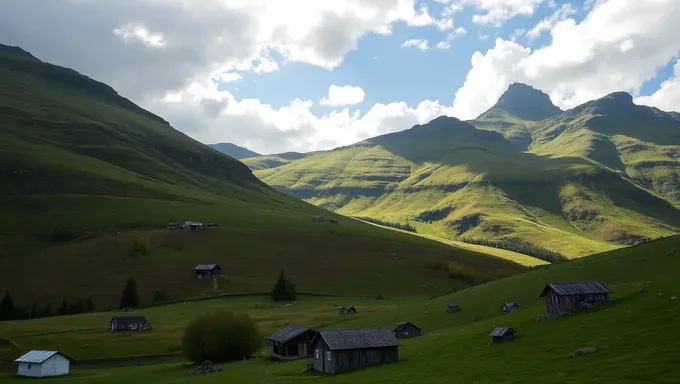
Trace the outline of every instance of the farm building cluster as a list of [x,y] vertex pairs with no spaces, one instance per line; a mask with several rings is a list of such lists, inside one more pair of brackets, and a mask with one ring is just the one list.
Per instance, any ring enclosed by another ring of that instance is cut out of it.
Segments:
[[[313,222],[322,223],[326,220],[321,216],[314,216],[312,219]],[[338,224],[338,220],[336,219],[331,218],[330,220],[329,218],[329,223],[334,224]]]
[[219,228],[217,223],[206,223],[191,221],[186,221],[184,222],[171,222],[167,223],[167,229],[190,230],[199,230]]
[[[385,328],[321,330],[292,325],[279,330],[265,339],[271,346],[271,356],[281,360],[312,359],[307,369],[320,372],[335,374],[352,371],[360,368],[391,363],[399,361],[399,340],[420,336],[423,329],[410,322],[399,322],[392,331]],[[559,317],[609,301],[612,292],[601,280],[587,282],[559,283],[547,283],[538,297],[545,298],[546,310],[546,317]],[[18,365],[18,375],[30,377],[43,377],[68,375],[71,359],[58,351],[33,350],[14,360]],[[109,331],[114,332],[137,331],[148,331],[153,329],[145,316],[114,316],[109,323]],[[502,343],[513,339],[517,331],[510,327],[497,327],[490,332],[491,344]],[[215,264],[196,266],[197,278],[207,278],[221,274],[221,269]],[[501,305],[501,312],[510,313],[520,311],[520,306],[514,302],[506,302]],[[357,308],[351,305],[345,305],[340,308],[341,315],[352,315],[357,313]],[[446,312],[453,313],[461,311],[460,305],[456,302],[448,302],[446,308]]]

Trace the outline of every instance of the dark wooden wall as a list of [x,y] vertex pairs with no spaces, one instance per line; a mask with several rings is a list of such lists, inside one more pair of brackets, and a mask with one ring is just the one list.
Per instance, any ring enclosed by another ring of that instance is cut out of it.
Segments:
[[[366,349],[357,349],[349,350],[329,351],[325,348],[320,350],[319,358],[318,360],[314,350],[314,369],[328,373],[341,373],[350,371],[365,367],[396,362],[399,360],[398,347],[389,347]],[[321,347],[319,343],[316,348]]]
[[421,332],[419,329],[414,326],[410,324],[408,324],[403,327],[399,328],[395,333],[395,335],[398,339],[409,338],[413,337],[420,336]]
[[588,303],[592,305],[595,305],[609,300],[609,293],[597,294],[567,295],[557,295],[554,291],[550,291],[545,297],[546,302],[547,314],[551,316],[561,316],[568,313],[580,311],[584,308],[580,305],[583,303]]

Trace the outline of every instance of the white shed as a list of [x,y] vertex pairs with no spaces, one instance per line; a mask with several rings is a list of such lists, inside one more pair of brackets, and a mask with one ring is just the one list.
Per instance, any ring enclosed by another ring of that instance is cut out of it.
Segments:
[[69,374],[70,362],[71,359],[57,351],[47,351],[33,350],[15,360],[18,365],[18,375],[29,377],[44,377],[65,375]]

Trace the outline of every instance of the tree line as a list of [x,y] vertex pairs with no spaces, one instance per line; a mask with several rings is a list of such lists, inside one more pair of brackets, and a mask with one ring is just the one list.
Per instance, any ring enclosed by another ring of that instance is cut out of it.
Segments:
[[568,260],[568,258],[562,254],[537,245],[518,238],[504,237],[498,240],[494,240],[477,238],[460,238],[460,240],[467,243],[488,246],[520,253],[527,255],[552,263],[560,263]]
[[64,298],[60,306],[53,309],[50,303],[42,306],[36,304],[24,305],[15,304],[11,296],[10,292],[6,292],[3,298],[0,302],[0,321],[29,319],[34,318],[39,318],[94,312],[94,305],[91,297],[87,297],[71,302]]
[[385,221],[373,218],[368,217],[354,216],[354,218],[364,221],[380,225],[399,229],[411,232],[417,232],[415,227],[407,223],[401,223],[397,222]]

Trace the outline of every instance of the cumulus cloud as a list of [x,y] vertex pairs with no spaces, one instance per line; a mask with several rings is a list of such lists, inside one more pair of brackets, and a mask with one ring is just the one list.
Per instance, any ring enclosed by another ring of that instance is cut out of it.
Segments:
[[447,41],[440,41],[435,47],[435,49],[442,50],[446,50],[451,48],[451,44]]
[[361,87],[355,86],[342,86],[332,85],[329,87],[328,98],[322,98],[320,102],[322,105],[333,106],[341,106],[354,105],[363,102],[365,96],[365,92]]
[[530,40],[534,40],[540,37],[543,32],[551,30],[558,22],[563,20],[576,13],[576,9],[569,3],[565,3],[554,13],[550,16],[541,20],[539,23],[526,33],[526,35]]
[[473,15],[473,22],[483,25],[489,25],[500,26],[507,21],[519,15],[527,16],[531,16],[544,0],[461,0],[461,4],[472,5],[484,12]]
[[416,39],[412,39],[404,42],[401,46],[406,48],[413,47],[423,51],[427,51],[429,48],[429,44],[428,40]]
[[680,24],[676,22],[680,11],[680,2],[673,0],[658,0],[641,2],[636,0],[601,0],[596,2],[591,11],[581,23],[569,18],[558,22],[551,28],[552,44],[534,50],[504,39],[497,39],[494,47],[485,53],[477,52],[472,56],[472,67],[462,88],[457,91],[453,105],[454,115],[460,118],[473,118],[492,106],[509,84],[516,81],[528,83],[548,93],[555,104],[563,108],[570,108],[586,101],[598,98],[615,91],[623,90],[637,93],[642,84],[656,76],[656,71],[674,59],[680,52],[680,41],[676,38],[680,33]]
[[654,93],[652,95],[639,97],[635,99],[636,103],[644,105],[654,106],[663,110],[672,111],[680,111],[680,60],[678,60],[674,66],[673,76],[663,82],[658,90]]

